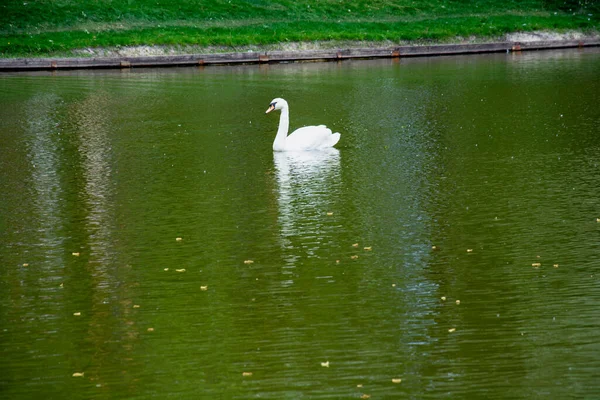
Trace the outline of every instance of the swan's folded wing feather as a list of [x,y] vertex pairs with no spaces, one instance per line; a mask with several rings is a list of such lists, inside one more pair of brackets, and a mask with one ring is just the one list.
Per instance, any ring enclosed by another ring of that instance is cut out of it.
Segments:
[[324,125],[320,125],[318,126],[306,126],[298,129],[288,136],[287,139],[286,147],[293,149],[304,150],[316,149],[333,146],[339,139],[339,133],[333,134],[331,130]]

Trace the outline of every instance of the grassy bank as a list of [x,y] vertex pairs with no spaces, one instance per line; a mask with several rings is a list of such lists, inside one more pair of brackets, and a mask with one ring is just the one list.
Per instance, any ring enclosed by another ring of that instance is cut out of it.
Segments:
[[511,32],[545,30],[598,30],[600,26],[600,2],[596,0],[438,0],[149,0],[4,0],[0,6],[0,57],[68,55],[73,49],[145,45],[223,46],[235,49],[236,46],[263,45],[285,42],[304,42],[337,40],[392,41],[442,41],[460,37],[492,37]]

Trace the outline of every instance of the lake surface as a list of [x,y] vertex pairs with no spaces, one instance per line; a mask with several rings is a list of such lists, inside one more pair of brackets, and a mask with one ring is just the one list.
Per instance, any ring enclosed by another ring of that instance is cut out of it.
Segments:
[[[515,54],[278,65],[14,74],[0,74],[0,395],[7,399],[304,399],[400,398],[423,399],[542,399],[599,398],[600,392],[600,49]],[[280,114],[263,114],[274,97],[284,97],[290,104],[291,128],[323,123],[342,134],[338,149],[330,152],[274,154],[271,148]]]

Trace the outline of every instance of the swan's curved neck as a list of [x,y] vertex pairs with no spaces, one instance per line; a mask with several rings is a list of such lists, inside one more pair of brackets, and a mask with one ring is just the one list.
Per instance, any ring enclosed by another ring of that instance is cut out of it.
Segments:
[[287,106],[281,109],[279,125],[277,133],[275,140],[273,144],[273,150],[279,150],[283,149],[288,134],[289,128],[289,110]]

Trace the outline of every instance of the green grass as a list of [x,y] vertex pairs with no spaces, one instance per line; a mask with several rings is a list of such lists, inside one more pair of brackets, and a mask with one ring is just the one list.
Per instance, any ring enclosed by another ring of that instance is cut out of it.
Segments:
[[600,1],[592,0],[438,0],[210,0],[4,0],[0,6],[0,56],[4,57],[67,54],[71,50],[90,47],[108,47],[138,45],[175,45],[220,46],[268,45],[283,42],[299,42],[353,40],[380,41],[441,41],[461,36],[494,37],[508,32],[542,30],[598,30],[600,18]]

